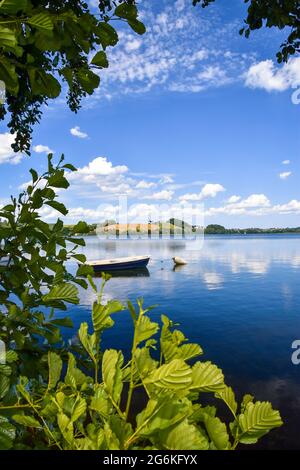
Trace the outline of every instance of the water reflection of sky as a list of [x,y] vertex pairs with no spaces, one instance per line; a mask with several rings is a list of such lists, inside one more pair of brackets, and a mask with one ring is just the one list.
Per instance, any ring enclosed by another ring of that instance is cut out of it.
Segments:
[[[88,237],[85,253],[89,259],[147,254],[151,256],[148,276],[114,277],[107,286],[106,298],[134,299],[143,295],[146,305],[158,304],[152,315],[158,321],[161,313],[167,314],[175,320],[180,322],[184,331],[190,340],[199,342],[205,350],[205,357],[214,361],[222,367],[229,383],[234,385],[242,393],[255,393],[259,399],[270,399],[281,409],[287,422],[285,429],[274,433],[272,438],[264,442],[265,446],[300,447],[298,432],[294,432],[300,421],[300,368],[291,364],[291,343],[300,337],[300,236],[221,237],[207,237],[201,250],[195,250],[195,245],[178,241],[166,242],[153,241],[131,242],[101,242],[95,237]],[[106,333],[103,345],[118,348],[123,347],[129,352],[131,338],[130,317],[126,311],[115,316],[117,328]],[[72,307],[71,314],[77,327],[81,321],[89,321],[91,304],[94,299],[93,293],[89,290],[81,292],[81,306]],[[181,256],[188,261],[188,265],[173,269],[172,256]]]

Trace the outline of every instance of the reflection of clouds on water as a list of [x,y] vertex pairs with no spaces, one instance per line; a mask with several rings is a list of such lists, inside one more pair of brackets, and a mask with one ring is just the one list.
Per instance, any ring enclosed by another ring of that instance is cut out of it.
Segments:
[[286,450],[299,449],[299,419],[300,405],[299,382],[288,378],[273,377],[268,380],[260,380],[249,382],[244,380],[242,384],[238,379],[237,384],[234,384],[234,388],[244,392],[253,394],[257,400],[266,401],[270,401],[274,409],[279,409],[284,423],[283,427],[271,432],[268,437],[262,438],[257,448],[266,450],[277,449]]
[[214,290],[223,288],[224,278],[222,275],[215,272],[206,272],[201,274],[201,276],[208,290]]
[[232,273],[237,274],[244,271],[254,274],[265,274],[268,272],[270,264],[270,260],[267,259],[249,258],[245,255],[241,255],[240,253],[232,253],[230,258],[227,264],[231,266]]
[[[85,306],[89,306],[87,307],[91,308],[93,303],[97,300],[97,297],[95,293],[90,286],[88,289],[79,288],[80,305]],[[113,296],[107,292],[110,289],[106,289],[106,291],[103,295],[103,302],[105,305],[108,301],[113,299]],[[100,280],[93,278],[95,279],[93,279],[99,290],[101,285],[101,280],[99,279]]]
[[[189,263],[181,269],[174,270],[180,276],[200,278],[209,290],[223,288],[226,281],[240,279],[239,275],[248,273],[255,276],[266,276],[274,267],[281,266],[291,267],[295,269],[300,269],[300,249],[299,238],[289,238],[287,244],[287,238],[273,237],[233,237],[206,237],[203,248],[198,250],[190,249],[191,245],[198,242],[185,240],[132,240],[106,241],[100,240],[96,237],[86,237],[87,246],[83,250],[88,259],[108,259],[114,257],[141,255],[150,255],[151,259],[149,266],[150,276],[155,276],[166,284],[166,296],[172,289],[172,284],[174,277],[172,256],[181,256]],[[146,289],[151,287],[149,280],[144,285]]]

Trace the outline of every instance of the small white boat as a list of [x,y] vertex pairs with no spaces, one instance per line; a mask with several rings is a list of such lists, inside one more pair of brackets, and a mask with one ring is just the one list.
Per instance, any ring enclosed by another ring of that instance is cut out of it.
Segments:
[[137,256],[135,257],[127,257],[115,259],[105,260],[88,260],[85,264],[92,266],[95,272],[101,272],[118,270],[133,269],[142,268],[147,266],[150,260],[150,256]]

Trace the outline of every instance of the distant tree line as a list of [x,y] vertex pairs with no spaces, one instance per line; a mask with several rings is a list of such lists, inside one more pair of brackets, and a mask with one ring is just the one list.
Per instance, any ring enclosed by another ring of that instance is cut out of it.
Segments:
[[205,234],[248,234],[271,233],[300,233],[300,227],[292,228],[286,227],[288,228],[244,228],[246,229],[234,228],[228,229],[221,225],[215,224],[211,224],[206,227],[204,231]]

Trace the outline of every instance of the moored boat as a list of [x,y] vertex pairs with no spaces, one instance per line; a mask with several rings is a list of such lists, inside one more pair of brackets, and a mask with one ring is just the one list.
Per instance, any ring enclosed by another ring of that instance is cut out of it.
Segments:
[[92,266],[95,272],[103,272],[116,271],[137,269],[146,267],[148,264],[151,256],[137,256],[135,257],[128,257],[106,260],[92,260],[86,261],[86,265]]

